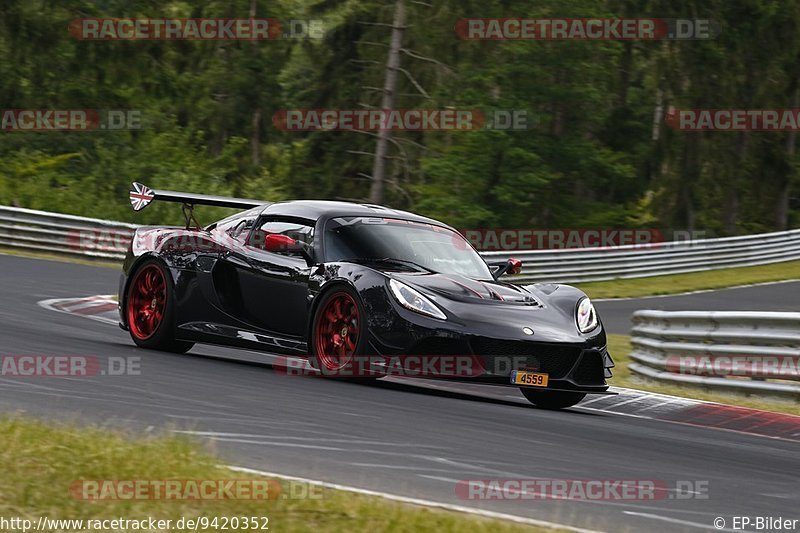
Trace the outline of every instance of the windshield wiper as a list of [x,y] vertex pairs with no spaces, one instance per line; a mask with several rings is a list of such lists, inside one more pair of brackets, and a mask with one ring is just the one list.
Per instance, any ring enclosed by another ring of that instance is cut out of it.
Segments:
[[361,258],[351,259],[349,260],[354,262],[381,263],[409,267],[417,271],[429,273],[436,273],[435,271],[412,261],[388,257],[383,258]]

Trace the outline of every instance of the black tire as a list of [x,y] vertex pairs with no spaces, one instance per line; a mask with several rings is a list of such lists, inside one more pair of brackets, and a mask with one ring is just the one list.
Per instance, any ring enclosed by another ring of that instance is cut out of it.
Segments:
[[[125,301],[125,316],[131,338],[137,346],[148,349],[180,353],[185,353],[193,347],[194,343],[175,339],[174,294],[174,286],[171,275],[161,261],[154,259],[148,259],[141,263],[131,275]],[[152,303],[147,305],[148,299],[152,299]],[[158,318],[151,318],[157,314]],[[151,285],[147,286],[148,280]]]
[[525,387],[520,389],[526,399],[538,408],[552,410],[562,409],[573,406],[583,400],[586,395],[585,393],[539,390]]
[[[347,285],[339,284],[320,296],[321,300],[315,311],[309,331],[309,360],[312,366],[319,370],[321,375],[327,378],[341,379],[353,382],[371,382],[381,376],[370,373],[369,357],[366,353],[368,342],[364,307],[357,293]],[[343,356],[333,353],[335,349],[325,349],[324,345],[330,345],[332,340],[327,338],[325,331],[332,333],[339,329],[339,337],[347,353]],[[354,312],[356,316],[356,322],[347,319],[353,317],[341,317],[331,322],[329,313],[337,300],[348,307],[343,313]],[[352,335],[353,327],[357,333],[357,338],[353,340]],[[346,328],[347,332],[341,334]]]

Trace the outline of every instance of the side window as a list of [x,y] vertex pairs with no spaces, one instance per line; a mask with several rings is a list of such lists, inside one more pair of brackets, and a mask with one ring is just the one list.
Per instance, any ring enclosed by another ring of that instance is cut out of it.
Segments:
[[[251,233],[247,245],[264,250],[268,235],[282,235],[304,244],[312,248],[314,240],[314,226],[309,223],[298,221],[292,221],[268,219],[261,219]],[[270,251],[284,255],[291,256],[302,257],[299,247],[293,247],[287,246],[279,249],[274,249]]]
[[235,225],[228,229],[227,233],[233,238],[240,242],[245,243],[247,237],[255,224],[256,218],[245,218],[241,220]]
[[263,208],[259,207],[229,217],[218,222],[213,229],[217,231],[225,233],[232,238],[244,243],[246,238],[250,231],[254,226],[260,212]]

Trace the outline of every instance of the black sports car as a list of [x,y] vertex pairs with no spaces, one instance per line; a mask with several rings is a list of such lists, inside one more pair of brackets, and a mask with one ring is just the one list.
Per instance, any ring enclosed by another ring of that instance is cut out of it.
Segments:
[[[504,273],[519,273],[520,262],[513,259],[499,265],[488,265],[460,233],[436,220],[380,206],[331,201],[292,201],[277,203],[154,190],[135,182],[130,197],[135,210],[144,209],[153,199],[183,203],[186,227],[144,227],[137,229],[125,260],[119,288],[120,324],[140,347],[185,353],[197,342],[231,346],[303,357],[324,377],[372,379],[400,369],[402,373],[516,386],[536,406],[561,409],[576,404],[588,393],[607,393],[612,364],[602,324],[586,294],[568,285],[544,283],[520,286],[498,280]],[[198,204],[240,208],[242,212],[200,228],[191,210]]]

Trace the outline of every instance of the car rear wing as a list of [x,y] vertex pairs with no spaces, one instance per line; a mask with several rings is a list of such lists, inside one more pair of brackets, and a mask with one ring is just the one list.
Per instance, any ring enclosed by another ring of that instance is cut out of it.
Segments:
[[154,200],[161,201],[181,203],[188,229],[192,220],[199,226],[193,215],[193,209],[195,205],[204,205],[242,209],[248,209],[261,206],[266,206],[272,203],[267,201],[189,193],[152,189],[138,182],[133,182],[129,195],[130,201],[134,211],[141,211]]

